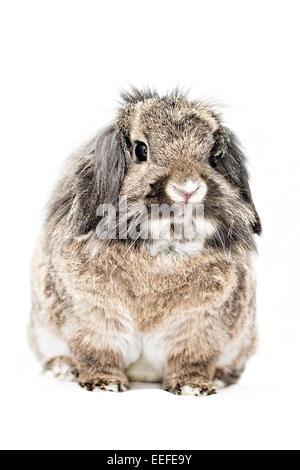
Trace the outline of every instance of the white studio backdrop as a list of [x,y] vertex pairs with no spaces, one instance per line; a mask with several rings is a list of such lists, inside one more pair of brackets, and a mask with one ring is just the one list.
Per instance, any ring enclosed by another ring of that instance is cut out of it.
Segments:
[[[299,297],[299,190],[300,158],[298,141],[299,131],[299,1],[215,1],[102,1],[82,0],[4,1],[0,3],[1,92],[1,293],[0,340],[1,356],[0,447],[14,449],[230,449],[299,448],[299,334],[300,320]],[[249,158],[253,196],[263,223],[263,236],[258,242],[260,256],[257,260],[258,295],[259,352],[250,362],[240,383],[209,398],[177,397],[150,386],[136,385],[131,392],[94,394],[85,392],[75,385],[56,383],[40,375],[40,368],[27,347],[26,330],[30,309],[29,264],[35,240],[38,235],[45,203],[64,159],[74,148],[114,117],[120,90],[130,86],[150,86],[163,93],[177,85],[190,90],[191,98],[203,97],[219,104],[226,122],[240,137]]]

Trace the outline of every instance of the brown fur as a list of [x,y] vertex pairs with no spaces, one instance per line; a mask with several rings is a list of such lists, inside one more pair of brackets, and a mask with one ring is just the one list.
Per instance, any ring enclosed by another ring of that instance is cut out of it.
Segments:
[[[103,201],[117,202],[108,185],[99,187],[99,182],[107,170],[97,159],[97,144],[91,142],[71,157],[67,169],[51,198],[45,227],[34,258],[32,288],[33,304],[30,334],[32,346],[41,360],[49,368],[56,357],[47,357],[41,345],[39,329],[48,331],[68,345],[67,361],[78,371],[80,384],[89,390],[115,384],[120,391],[127,387],[125,348],[130,338],[154,334],[160,335],[166,356],[162,380],[164,389],[179,394],[185,385],[200,389],[200,394],[213,394],[213,381],[218,378],[226,385],[235,383],[255,349],[256,334],[255,319],[255,291],[250,258],[254,248],[253,231],[260,232],[260,222],[251,198],[244,161],[238,161],[239,169],[234,165],[239,156],[233,155],[233,162],[226,160],[232,141],[219,116],[206,105],[198,102],[190,102],[177,93],[160,99],[156,94],[138,94],[126,95],[126,102],[120,111],[114,128],[118,136],[117,149],[124,161],[113,162],[115,187],[119,184],[119,193],[128,196],[129,203],[144,203],[147,207],[156,202],[171,202],[166,189],[170,182],[181,184],[189,178],[206,181],[208,189],[204,202],[206,218],[220,230],[207,238],[202,252],[189,255],[172,254],[172,248],[152,255],[149,250],[150,241],[141,243],[137,240],[104,242],[97,239],[95,227],[97,223],[96,206]],[[139,164],[133,160],[133,141],[145,141],[150,149],[147,163]]]

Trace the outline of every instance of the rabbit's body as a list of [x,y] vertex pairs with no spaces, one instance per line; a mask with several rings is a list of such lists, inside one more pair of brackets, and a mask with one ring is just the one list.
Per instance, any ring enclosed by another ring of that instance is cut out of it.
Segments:
[[[240,225],[239,235],[244,244],[237,237],[235,246],[226,244],[227,238],[213,243],[216,219],[211,215],[202,226],[202,234],[189,240],[165,241],[162,236],[159,241],[114,240],[109,243],[99,240],[90,220],[86,220],[89,205],[99,204],[99,199],[94,201],[93,173],[91,169],[95,155],[93,150],[77,152],[68,163],[68,171],[60,182],[53,196],[45,228],[34,258],[33,269],[33,306],[30,330],[31,344],[44,365],[62,378],[78,380],[80,384],[89,390],[99,389],[122,390],[126,388],[129,379],[136,381],[162,381],[165,389],[176,393],[207,394],[214,393],[213,384],[226,385],[236,382],[244,368],[246,361],[254,353],[256,340],[255,313],[255,287],[251,264],[251,224],[260,223],[250,196],[246,202],[241,201],[238,188],[231,189],[222,176],[205,173],[205,165],[201,168],[198,189],[203,181],[204,195],[210,188],[218,202],[230,196],[240,214],[235,216]],[[135,201],[145,195],[143,164],[137,169],[131,166],[122,177],[121,193]],[[195,180],[198,169],[191,164],[187,170],[180,161],[172,171],[172,181]],[[86,177],[80,187],[90,196],[79,218],[76,206],[84,201],[76,195],[76,175],[82,177],[84,172]],[[204,156],[211,151],[213,143],[207,136],[201,142]],[[218,128],[219,120],[205,109],[213,133]],[[165,182],[169,165],[165,165],[163,178]],[[121,124],[128,125],[126,113]],[[214,184],[223,189],[219,195]],[[177,151],[172,140],[172,154]],[[144,138],[138,129],[138,140]],[[220,210],[212,205],[208,210]],[[134,126],[139,127],[135,119]]]

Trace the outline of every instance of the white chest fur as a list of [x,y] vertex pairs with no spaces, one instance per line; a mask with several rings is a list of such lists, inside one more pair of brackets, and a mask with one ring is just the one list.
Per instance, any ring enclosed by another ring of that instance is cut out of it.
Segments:
[[[131,381],[152,382],[160,382],[163,377],[166,361],[166,355],[163,337],[163,333],[153,333],[145,335],[141,335],[140,340],[141,349],[140,350],[140,354],[137,360],[129,364],[126,370],[127,376]],[[126,357],[123,358],[126,364]]]

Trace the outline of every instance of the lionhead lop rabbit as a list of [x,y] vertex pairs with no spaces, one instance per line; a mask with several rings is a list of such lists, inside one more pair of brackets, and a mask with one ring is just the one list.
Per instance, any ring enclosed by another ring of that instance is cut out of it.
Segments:
[[64,380],[73,380],[89,391],[98,390],[124,391],[130,381],[162,382],[164,389],[176,394],[209,395],[218,387],[236,383],[256,345],[255,302],[255,284],[251,264],[252,254],[255,250],[254,234],[261,231],[260,220],[252,201],[244,155],[234,134],[224,126],[218,113],[208,105],[199,101],[190,101],[177,90],[161,98],[156,92],[133,90],[122,95],[122,105],[113,124],[103,130],[68,159],[63,173],[48,203],[46,220],[33,260],[32,288],[33,304],[29,332],[32,347],[46,370]]

